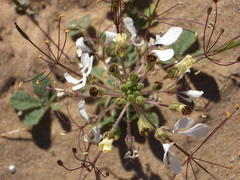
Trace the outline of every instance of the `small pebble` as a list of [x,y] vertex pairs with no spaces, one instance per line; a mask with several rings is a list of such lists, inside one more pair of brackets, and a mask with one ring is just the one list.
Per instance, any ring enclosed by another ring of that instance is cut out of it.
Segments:
[[16,173],[16,167],[14,165],[10,165],[8,168],[9,170],[12,174]]

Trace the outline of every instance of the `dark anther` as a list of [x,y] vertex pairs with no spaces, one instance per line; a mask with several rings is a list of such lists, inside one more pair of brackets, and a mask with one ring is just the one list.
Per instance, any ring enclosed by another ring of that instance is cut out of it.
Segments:
[[89,94],[94,97],[96,97],[99,93],[99,92],[98,88],[94,87],[91,87],[89,91]]
[[157,58],[156,56],[152,54],[148,54],[147,57],[147,61],[148,63],[155,62],[156,62]]
[[193,109],[191,106],[185,106],[182,110],[182,114],[184,115],[188,115],[192,113]]
[[63,166],[63,162],[60,160],[58,160],[57,163],[59,166]]
[[72,150],[73,153],[75,154],[77,151],[77,149],[73,147]]

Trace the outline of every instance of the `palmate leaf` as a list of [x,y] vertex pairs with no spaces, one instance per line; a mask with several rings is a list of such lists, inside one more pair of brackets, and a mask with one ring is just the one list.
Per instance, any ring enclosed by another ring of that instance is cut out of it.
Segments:
[[180,36],[176,42],[169,47],[172,48],[174,50],[174,54],[177,56],[181,56],[185,55],[185,54],[194,44],[197,40],[195,33],[191,31],[183,30],[182,34]]
[[33,89],[36,94],[39,98],[44,100],[45,101],[46,101],[50,100],[55,93],[54,91],[51,91],[47,89],[47,87],[51,87],[51,84],[49,79],[44,77],[43,75],[38,75],[32,82]]
[[40,109],[35,109],[30,112],[29,113],[25,115],[23,122],[25,126],[32,126],[38,124],[40,120],[41,120],[44,115],[46,111],[46,109],[42,108],[38,108]]
[[35,108],[42,106],[41,102],[37,99],[33,97],[29,94],[22,91],[18,91],[10,98],[9,102],[11,105],[13,107],[18,110],[27,110]]

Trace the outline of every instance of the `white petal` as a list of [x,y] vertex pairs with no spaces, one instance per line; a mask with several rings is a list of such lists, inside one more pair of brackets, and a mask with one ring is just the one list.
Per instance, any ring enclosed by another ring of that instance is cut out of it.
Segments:
[[201,96],[205,93],[203,91],[191,90],[187,91],[185,91],[181,92],[188,96],[195,99],[196,98],[202,97]]
[[106,44],[112,41],[116,41],[117,34],[113,32],[105,31],[104,33],[106,37],[105,44]]
[[205,137],[208,133],[209,129],[207,125],[200,123],[197,124],[193,127],[185,131],[181,132],[177,132],[177,134],[182,134],[196,138],[200,138]]
[[129,32],[131,35],[137,34],[136,33],[136,28],[135,30],[133,19],[129,17],[127,17],[123,19],[123,22],[126,28]]
[[82,54],[82,50],[78,48],[77,51],[77,56],[80,58]]
[[77,90],[78,90],[82,88],[86,85],[87,77],[84,73],[83,76],[83,77],[80,82],[82,83],[78,84],[77,85],[72,87],[72,90],[76,91]]
[[170,143],[162,144],[164,151],[163,163],[166,165],[168,164],[167,158],[167,154],[169,150],[174,143],[173,141],[172,143]]
[[89,59],[89,63],[87,69],[88,67],[88,71],[84,74],[87,76],[91,73],[92,69],[93,57],[92,55]]
[[87,67],[89,63],[89,57],[88,53],[83,53],[81,57],[81,62],[83,66],[83,67]]
[[173,133],[174,133],[178,130],[180,129],[187,128],[191,127],[191,126],[193,122],[194,121],[190,118],[187,118],[186,117],[179,119],[175,124],[175,125],[173,129]]
[[100,133],[100,129],[98,127],[94,126],[92,129],[93,135],[94,133],[95,141],[96,143],[100,142],[101,138],[102,140],[102,135]]
[[132,44],[136,46],[136,47],[140,47],[144,45],[144,39],[143,41],[142,39],[140,43],[136,43],[136,34],[134,34],[131,36],[131,40]]
[[[84,42],[84,38],[82,37],[78,38],[76,41],[76,45],[77,49],[81,49],[82,52],[88,52],[88,53],[92,51],[86,46]],[[78,51],[77,52],[78,54]]]
[[79,80],[73,77],[68,73],[64,73],[64,76],[67,82],[74,84],[77,84],[81,82],[81,80]]
[[87,122],[89,122],[89,117],[86,111],[85,110],[85,101],[83,100],[81,100],[78,105],[79,111],[80,114],[83,119]]
[[152,50],[151,52],[155,54],[160,60],[161,61],[166,61],[171,59],[174,55],[174,50],[172,49],[168,49],[166,50]]
[[170,152],[169,156],[170,155],[169,159],[170,157],[170,162],[172,169],[174,173],[175,174],[179,174],[181,170],[181,166],[182,164],[180,160],[172,153]]
[[159,45],[164,45],[168,46],[175,42],[179,37],[181,34],[183,30],[181,27],[171,27],[162,37],[158,36],[156,36],[156,38],[155,45],[161,44]]

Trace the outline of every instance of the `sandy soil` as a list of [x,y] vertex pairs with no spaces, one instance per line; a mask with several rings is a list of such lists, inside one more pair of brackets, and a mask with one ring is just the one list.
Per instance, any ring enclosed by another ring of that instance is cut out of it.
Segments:
[[[30,132],[25,131],[6,138],[0,138],[0,180],[67,180],[78,179],[79,171],[71,172],[66,171],[57,165],[56,161],[61,158],[68,167],[77,167],[80,163],[74,159],[70,149],[77,145],[78,132],[71,132],[64,136],[59,135],[64,131],[55,115],[52,114],[46,117],[47,121],[41,124]],[[17,14],[13,6],[9,0],[1,0],[0,5],[0,70],[1,74],[0,83],[0,133],[6,132],[24,127],[12,107],[8,103],[10,97],[17,89],[18,82],[31,78],[33,74],[49,68],[37,58],[38,52],[19,35],[14,26],[15,21],[42,47],[46,49],[44,44],[45,36],[27,16]],[[197,102],[197,112],[190,115],[198,122],[205,122],[212,129],[226,117],[226,111],[232,111],[240,100],[240,78],[235,74],[239,72],[240,64],[228,67],[220,67],[210,63],[203,63],[195,67],[196,71],[201,70],[200,76],[189,75],[187,79],[191,87],[203,90],[206,95]],[[123,160],[125,148],[123,144],[118,143],[112,152],[102,156],[98,164],[100,168],[104,169],[108,168],[110,175],[107,179],[159,179],[168,180],[172,175],[171,171],[164,167],[161,161],[162,155],[162,149],[160,143],[156,142],[151,138],[138,138],[137,148],[140,154],[139,160],[134,161],[127,165]],[[227,180],[238,180],[240,176],[240,137],[239,112],[218,132],[203,147],[198,153],[199,157],[216,163],[233,166],[233,169],[229,170],[210,165],[205,166],[220,179]],[[36,19],[44,30],[55,40],[57,33],[57,18],[58,14],[64,14],[63,27],[71,19],[78,18],[86,14],[91,14],[92,23],[96,24],[106,15],[107,7],[87,1],[70,0],[40,0],[36,1],[32,0],[33,6],[39,13]],[[224,27],[225,32],[221,41],[223,41],[240,34],[239,22],[240,4],[239,0],[223,0],[219,2],[218,31]],[[178,17],[190,19],[204,23],[207,9],[212,3],[211,1],[191,0],[183,0],[183,5],[179,7],[172,13],[167,14],[166,17]],[[166,121],[167,126],[172,127],[180,115],[162,109],[160,118]],[[178,143],[190,153],[200,142],[187,138],[181,138]],[[204,27],[178,21],[169,21],[184,27],[197,29],[199,36],[202,37]],[[239,49],[220,55],[221,59],[233,60],[239,56]],[[70,107],[70,113],[75,120],[81,121],[77,111],[76,102],[71,102]],[[164,10],[178,1],[175,0],[161,0],[159,12]],[[214,179],[196,167],[196,172],[200,180]],[[167,25],[162,24],[153,29],[156,32],[167,30]],[[65,85],[52,76],[53,86],[60,87]],[[13,163],[17,168],[17,173],[11,174],[7,169]],[[21,89],[32,93],[31,86],[27,84]],[[185,167],[176,179],[184,179]],[[75,43],[69,39],[67,45],[67,49]],[[105,27],[111,23],[107,19],[102,26]],[[95,179],[93,173],[86,179]],[[93,109],[90,105],[87,110],[92,111]],[[64,105],[62,111],[66,113]],[[205,119],[200,115],[206,115]],[[190,179],[194,179],[191,173]],[[203,108],[208,102],[208,106]]]

